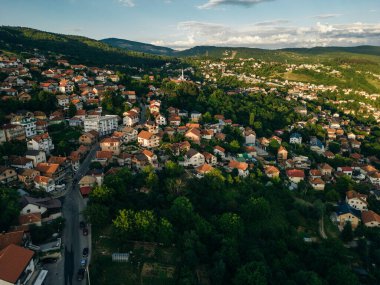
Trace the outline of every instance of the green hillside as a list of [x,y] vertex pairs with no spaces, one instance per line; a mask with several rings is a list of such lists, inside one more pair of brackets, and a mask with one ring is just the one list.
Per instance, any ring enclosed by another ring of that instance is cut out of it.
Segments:
[[100,41],[107,44],[112,46],[129,50],[134,51],[152,54],[159,55],[173,55],[175,51],[173,49],[165,47],[158,46],[150,44],[143,43],[121,39],[115,38],[107,38],[100,40]]
[[114,64],[140,66],[151,66],[149,67],[160,66],[171,59],[164,57],[140,53],[112,47],[104,43],[85,37],[50,33],[29,28],[0,26],[0,50],[16,52],[22,52],[31,51],[37,49],[43,52],[51,52],[64,55],[69,58],[71,62],[99,65]]

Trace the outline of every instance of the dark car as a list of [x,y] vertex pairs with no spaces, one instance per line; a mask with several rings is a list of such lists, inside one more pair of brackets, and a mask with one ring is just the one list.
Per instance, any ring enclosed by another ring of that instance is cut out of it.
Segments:
[[84,278],[85,273],[85,269],[83,268],[82,268],[78,270],[77,275],[77,279],[78,281],[82,281]]
[[83,235],[86,236],[88,235],[88,229],[87,228],[83,228]]
[[55,258],[46,258],[40,261],[45,264],[53,263],[56,263],[57,261],[57,259]]
[[84,248],[82,253],[83,257],[87,257],[89,252],[89,248],[85,247],[87,248]]
[[86,225],[84,221],[80,221],[80,222],[79,226],[80,224],[80,229],[83,229],[87,226]]

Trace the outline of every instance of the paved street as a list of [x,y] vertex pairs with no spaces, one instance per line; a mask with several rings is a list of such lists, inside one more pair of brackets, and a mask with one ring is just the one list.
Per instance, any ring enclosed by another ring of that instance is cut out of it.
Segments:
[[[89,247],[90,251],[88,259],[88,265],[91,254],[91,229],[89,228],[89,236],[83,236],[82,232],[79,228],[79,223],[83,218],[81,213],[85,207],[85,202],[82,198],[79,192],[79,188],[77,184],[73,185],[71,183],[66,186],[69,188],[66,194],[63,198],[63,215],[65,219],[65,227],[63,235],[63,241],[64,249],[62,253],[62,257],[56,264],[50,264],[45,266],[49,271],[46,280],[46,285],[63,285],[84,284],[85,281],[77,281],[77,272],[80,267],[80,261],[82,257],[82,251],[84,247]],[[95,157],[96,151],[99,147],[98,145],[93,146],[90,152],[86,158],[82,163],[78,171],[73,178],[79,180],[88,171],[91,161]]]

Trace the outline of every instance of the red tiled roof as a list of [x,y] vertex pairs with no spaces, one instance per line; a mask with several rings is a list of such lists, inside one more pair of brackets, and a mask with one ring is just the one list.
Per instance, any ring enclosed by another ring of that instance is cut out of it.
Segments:
[[295,169],[290,169],[286,171],[288,177],[295,177],[304,178],[305,176],[304,172],[303,170]]
[[362,220],[364,224],[372,222],[375,222],[380,223],[380,215],[370,210],[371,211],[363,211],[362,214]]
[[12,244],[0,251],[0,279],[13,284],[17,281],[33,257],[34,252],[28,249]]
[[24,235],[24,231],[12,231],[14,232],[0,233],[0,250],[4,249],[6,247],[11,244],[19,245],[23,242],[22,241]]

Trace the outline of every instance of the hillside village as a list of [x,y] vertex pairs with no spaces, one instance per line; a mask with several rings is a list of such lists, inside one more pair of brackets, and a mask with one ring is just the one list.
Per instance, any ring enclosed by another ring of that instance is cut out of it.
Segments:
[[[261,177],[268,185],[282,183],[289,190],[321,193],[326,192],[326,204],[330,205],[328,217],[341,233],[347,225],[354,230],[360,226],[380,227],[380,206],[373,207],[380,199],[380,156],[363,150],[374,130],[374,125],[366,124],[347,115],[364,114],[364,118],[372,117],[377,125],[380,121],[380,110],[369,103],[361,103],[357,113],[346,107],[349,100],[328,100],[324,103],[338,106],[335,111],[317,104],[324,93],[352,93],[370,100],[378,100],[380,95],[349,89],[341,90],[336,86],[317,85],[286,80],[272,79],[254,74],[255,67],[259,69],[267,63],[239,59],[235,69],[252,62],[253,72],[249,75],[238,73],[228,67],[232,63],[201,61],[201,71],[205,79],[203,83],[193,79],[193,69],[171,71],[177,76],[160,79],[152,72],[134,79],[143,82],[147,92],[142,93],[131,86],[121,83],[120,73],[111,68],[104,68],[73,64],[58,56],[53,60],[37,53],[32,57],[26,59],[0,54],[0,90],[2,106],[14,103],[31,107],[2,112],[0,131],[1,156],[0,184],[19,193],[18,220],[11,220],[0,235],[0,264],[5,264],[17,254],[26,262],[14,264],[17,269],[10,282],[14,284],[21,278],[25,282],[38,276],[31,256],[44,258],[39,245],[33,243],[33,225],[40,227],[62,217],[60,199],[76,184],[86,202],[94,189],[103,185],[106,178],[126,168],[136,175],[143,172],[153,173],[165,170],[170,162],[185,169],[186,176],[201,179],[208,175],[221,175],[228,180],[242,181],[251,177]],[[294,110],[300,120],[262,136],[252,125],[244,125],[223,114],[206,114],[185,105],[181,109],[169,103],[167,85],[192,84],[199,90],[208,84],[216,84],[219,72],[222,77],[233,76],[251,86],[227,90],[228,97],[238,94],[258,93],[262,95],[271,94],[288,102],[296,102],[297,106]],[[340,72],[321,65],[301,65],[287,64],[285,70],[307,69],[339,76]],[[77,181],[74,177],[92,149],[96,152],[88,170]],[[305,237],[306,241],[326,238],[323,228],[319,236]],[[147,195],[152,189],[145,186],[134,190]],[[48,102],[49,106],[38,109],[38,102]],[[118,98],[118,111],[114,113],[115,107],[113,96]],[[0,269],[0,281],[3,277],[4,269]],[[287,93],[282,92],[283,87],[288,89]],[[49,237],[43,243],[52,242]]]

